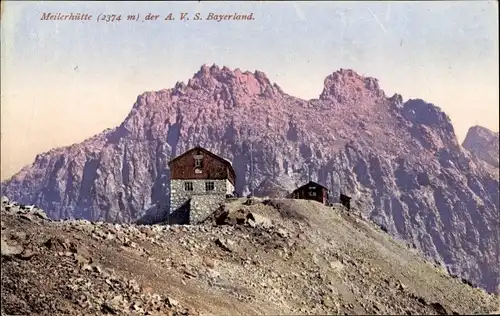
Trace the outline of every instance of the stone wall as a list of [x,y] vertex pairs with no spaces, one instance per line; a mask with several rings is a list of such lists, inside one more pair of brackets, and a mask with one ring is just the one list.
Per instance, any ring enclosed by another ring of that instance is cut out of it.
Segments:
[[226,194],[228,195],[232,195],[235,190],[235,188],[232,183],[228,180],[226,180]]
[[197,224],[203,221],[215,211],[219,208],[220,204],[224,202],[226,196],[218,195],[193,195],[191,198],[190,209],[189,224]]
[[[170,183],[171,187],[170,204],[170,213],[173,214],[187,202],[191,200],[189,210],[185,210],[189,213],[190,222],[198,222],[206,218],[212,212],[216,210],[219,204],[223,202],[227,194],[232,194],[234,187],[228,180],[171,180]],[[214,190],[210,191],[205,190],[205,181],[210,181],[214,182]],[[193,185],[193,191],[186,191],[184,187],[184,182],[191,182]]]

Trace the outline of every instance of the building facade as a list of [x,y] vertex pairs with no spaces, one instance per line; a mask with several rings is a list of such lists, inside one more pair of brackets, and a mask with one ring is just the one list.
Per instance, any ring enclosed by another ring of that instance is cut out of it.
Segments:
[[170,215],[174,223],[186,223],[195,224],[205,219],[218,208],[219,205],[225,200],[227,196],[233,195],[235,188],[235,173],[229,161],[201,147],[196,147],[173,159],[169,162],[170,174]]
[[341,204],[347,208],[349,211],[351,207],[351,205],[350,207],[351,201],[351,197],[347,196],[348,195],[341,194],[340,196],[340,200]]
[[320,184],[311,181],[306,184],[300,187],[295,190],[290,194],[290,198],[297,199],[315,200],[325,205],[329,204],[328,203],[328,189]]

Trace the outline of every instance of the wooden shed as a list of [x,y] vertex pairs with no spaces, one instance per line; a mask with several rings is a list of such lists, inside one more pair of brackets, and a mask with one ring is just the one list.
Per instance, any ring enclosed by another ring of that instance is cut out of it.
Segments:
[[300,187],[295,190],[290,194],[290,198],[297,199],[315,200],[326,205],[328,204],[328,189],[322,185],[312,181],[311,181],[306,184]]
[[345,206],[349,211],[350,209],[350,205],[351,197],[347,196],[348,195],[341,194],[340,196],[340,200],[341,204]]

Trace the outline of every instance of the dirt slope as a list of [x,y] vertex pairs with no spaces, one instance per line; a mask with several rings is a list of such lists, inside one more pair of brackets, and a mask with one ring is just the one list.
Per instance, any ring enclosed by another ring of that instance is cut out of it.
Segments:
[[384,231],[339,207],[326,207],[316,202],[293,200],[253,200],[239,199],[228,203],[204,224],[197,226],[140,226],[78,221],[49,221],[42,212],[3,200],[1,213],[2,245],[1,301],[2,315],[24,314],[35,315],[80,315],[123,314],[149,315],[352,314],[469,314],[490,313],[498,309],[498,299],[449,276],[442,268],[427,262],[414,250],[391,238]]

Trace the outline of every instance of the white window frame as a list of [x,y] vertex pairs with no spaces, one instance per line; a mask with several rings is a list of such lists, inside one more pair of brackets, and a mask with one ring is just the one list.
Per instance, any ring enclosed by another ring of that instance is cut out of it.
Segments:
[[201,168],[203,164],[202,158],[195,158],[195,168]]
[[193,182],[184,182],[184,190],[187,191],[192,191],[194,190],[193,186]]
[[215,185],[214,181],[206,181],[205,184],[205,191],[210,192],[215,190]]

